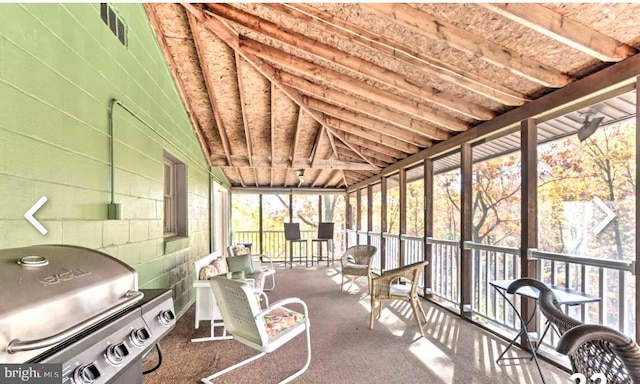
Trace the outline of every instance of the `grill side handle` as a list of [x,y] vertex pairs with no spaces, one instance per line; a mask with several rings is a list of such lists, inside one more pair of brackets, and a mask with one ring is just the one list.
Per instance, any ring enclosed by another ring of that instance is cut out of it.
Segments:
[[34,340],[24,340],[15,339],[10,342],[7,348],[7,352],[11,354],[24,351],[34,350],[51,346],[56,344],[92,326],[126,308],[143,299],[144,293],[139,291],[128,291],[125,295],[125,300],[94,316],[88,319],[62,331],[57,334]]

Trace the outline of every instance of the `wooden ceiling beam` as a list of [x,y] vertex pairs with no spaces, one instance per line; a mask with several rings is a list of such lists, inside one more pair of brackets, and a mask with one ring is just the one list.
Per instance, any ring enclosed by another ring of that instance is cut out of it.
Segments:
[[[242,119],[245,136],[246,140],[247,148],[247,153],[250,159],[253,153],[252,148],[252,142],[246,114],[246,104],[243,90],[244,91],[245,87],[241,70],[242,66],[241,59],[239,55],[235,51],[236,69],[236,74],[238,85],[238,90],[240,101]],[[191,18],[194,16],[190,16]]]
[[[302,131],[301,127],[302,121],[303,115],[302,117],[303,112],[302,108],[298,105],[298,113],[296,126],[294,136],[294,141],[291,149],[291,153],[290,162],[292,167],[295,160],[297,156],[298,143],[300,139],[300,135]],[[271,157],[275,158],[275,154]],[[274,146],[277,143],[273,142]]]
[[[445,140],[451,136],[449,133],[420,120],[413,119],[403,114],[395,112],[373,103],[358,99],[352,96],[341,93],[309,82],[303,79],[281,73],[283,83],[301,92],[304,96],[301,101],[306,105],[310,105],[308,99],[321,99],[370,117],[390,124],[402,129],[410,131],[432,140]],[[314,97],[306,96],[310,94]],[[291,85],[295,83],[295,87]]]
[[[210,13],[203,10],[202,5],[196,5],[183,2],[182,6],[195,17],[205,26],[220,38],[233,49],[240,53],[243,58],[257,69],[265,78],[274,83],[291,99],[308,113],[317,121],[321,123],[321,115],[305,106],[302,99],[302,95],[298,91],[279,82],[279,71],[259,57],[244,51],[239,44],[239,34],[227,25],[223,20]],[[369,162],[365,156],[359,154],[363,160]],[[370,164],[375,167],[373,163]]]
[[444,140],[450,137],[450,133],[423,121],[412,118],[405,115],[388,109],[380,105],[365,101],[349,95],[316,85],[300,78],[282,73],[283,83],[301,92],[305,95],[302,102],[306,102],[306,98],[320,99],[368,116],[395,126],[418,134],[432,140]]
[[[382,152],[375,150],[362,146],[360,146],[352,142],[351,144],[359,147],[359,151],[363,154],[382,161],[388,164],[395,163],[398,159],[391,156]],[[346,142],[345,134],[341,132],[338,132],[338,137],[342,140],[340,141]],[[337,146],[341,146],[344,148],[349,148],[343,144],[337,144]]]
[[383,53],[392,58],[400,60],[420,70],[428,71],[444,80],[501,104],[512,106],[519,106],[529,101],[523,94],[488,80],[431,56],[421,53],[409,46],[372,32],[344,20],[340,19],[329,13],[321,11],[309,4],[296,3],[292,4],[285,3],[281,4],[268,4],[268,6],[313,25],[332,34],[337,34],[363,46],[371,48]]
[[386,145],[380,142],[375,141],[367,139],[351,132],[337,132],[342,135],[343,135],[343,139],[355,145],[373,150],[391,157],[395,158],[394,163],[398,159],[402,159],[408,157],[409,153],[397,150]]
[[[337,147],[336,149],[338,154],[340,158],[344,161],[357,162],[358,158],[352,149],[343,147]],[[389,165],[389,163],[383,161],[366,155],[368,161],[372,163],[381,168],[385,167]]]
[[337,170],[333,170],[335,171],[331,171],[331,173],[327,179],[323,186],[323,188],[337,187],[337,186],[342,180],[341,174],[340,176],[341,171]]
[[478,120],[488,120],[492,118],[494,112],[489,109],[475,104],[461,102],[460,98],[442,91],[427,87],[415,85],[412,80],[395,72],[353,55],[291,30],[275,24],[269,21],[228,5],[217,3],[210,3],[206,6],[211,13],[226,20],[239,24],[254,31],[272,38],[282,43],[286,44],[363,76],[399,90],[415,95],[449,110],[468,116],[486,116]]
[[325,116],[324,124],[337,130],[348,132],[350,136],[354,136],[370,142],[380,143],[390,150],[400,153],[407,153],[412,154],[420,151],[421,147],[399,140],[394,137],[354,124],[329,116]]
[[324,137],[325,128],[321,123],[316,131],[316,135],[314,139],[314,143],[312,147],[311,160],[311,167],[313,168],[315,162],[318,157],[318,151],[323,135]]
[[[250,39],[240,38],[240,45],[253,54],[287,69],[303,74],[351,93],[365,98],[440,126],[448,130],[459,131],[465,131],[469,129],[470,125],[461,120],[432,109],[427,105],[408,99],[386,91],[360,80],[320,66],[314,63],[298,58],[283,51]],[[496,116],[491,113],[480,116],[467,116],[479,120],[488,120]],[[295,75],[287,74],[289,78]],[[283,82],[288,83],[283,77]]]
[[562,87],[575,80],[554,68],[534,60],[453,25],[444,20],[406,4],[394,3],[363,3],[359,6],[377,14],[390,19],[414,32],[445,43],[452,47],[471,54],[492,64],[547,87]]
[[348,174],[345,172],[343,176],[343,177],[345,181],[345,185],[348,187],[355,184],[359,183],[360,181],[364,179],[365,178],[360,178],[353,175]]
[[[405,129],[401,129],[396,125],[387,123],[376,118],[371,118],[360,113],[313,98],[308,97],[304,99],[305,104],[313,109],[338,118],[356,125],[362,126],[374,131],[396,138],[410,144],[422,147],[428,147],[432,145],[433,141],[425,136],[418,134],[413,131]],[[447,138],[451,137],[449,134]]]
[[322,169],[318,171],[314,173],[316,173],[316,177],[313,178],[313,182],[311,184],[311,188],[315,188],[317,185],[318,181],[322,175],[322,174],[324,171],[324,169]]
[[162,27],[155,10],[155,4],[149,3],[144,3],[143,6],[147,13],[151,25],[157,37],[160,46],[175,83],[177,89],[180,94],[182,102],[189,118],[193,126],[199,142],[205,156],[207,159],[213,153],[209,143],[211,139],[207,134],[207,130],[203,130],[196,118],[192,106],[192,102],[185,92],[185,86],[179,73],[173,56],[169,49],[167,42],[167,38]]
[[[285,158],[280,158],[272,159],[269,157],[253,156],[252,160],[254,164],[254,168],[249,166],[249,160],[246,155],[232,155],[233,161],[239,165],[229,166],[222,161],[220,161],[220,157],[215,155],[211,158],[215,166],[227,169],[237,168],[240,169],[268,168],[273,160],[274,164],[273,169],[286,169],[293,172],[300,169],[311,169],[311,161],[308,159],[300,159],[293,163],[293,168],[289,163],[289,159]],[[349,148],[353,161],[346,161],[335,159],[317,159],[315,169],[325,169],[366,170],[374,172],[379,171],[379,166],[375,166],[364,162],[360,158],[354,157],[355,153]]]
[[228,165],[232,165],[231,158],[231,153],[229,140],[226,134],[226,130],[218,111],[219,106],[217,100],[213,91],[214,87],[213,79],[211,79],[210,73],[206,68],[202,67],[202,63],[206,63],[206,59],[203,59],[203,56],[201,52],[203,46],[202,40],[198,32],[198,21],[191,12],[187,12],[188,20],[194,42],[205,84],[211,104],[214,117],[223,149],[228,161]]
[[491,4],[485,3],[480,5],[502,16],[584,53],[605,62],[617,62],[625,59],[635,54],[636,50],[632,47],[616,40],[574,20],[564,16],[540,4],[530,3],[515,3]]
[[353,174],[360,175],[367,177],[369,177],[371,176],[370,172],[359,171],[357,170],[351,170],[353,171],[348,171]]

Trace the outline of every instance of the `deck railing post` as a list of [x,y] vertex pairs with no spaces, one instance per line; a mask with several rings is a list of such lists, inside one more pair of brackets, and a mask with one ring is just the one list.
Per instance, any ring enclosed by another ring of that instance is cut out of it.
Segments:
[[[532,119],[528,119],[521,122],[521,218],[521,277],[539,278],[538,273],[538,261],[534,260],[529,260],[527,253],[528,249],[537,248],[537,162],[537,128],[536,121]],[[523,318],[529,318],[535,309],[533,300],[523,300],[521,304]],[[538,322],[536,317],[529,324],[528,332],[535,332],[538,328]],[[521,346],[526,344],[523,337],[521,340]]]

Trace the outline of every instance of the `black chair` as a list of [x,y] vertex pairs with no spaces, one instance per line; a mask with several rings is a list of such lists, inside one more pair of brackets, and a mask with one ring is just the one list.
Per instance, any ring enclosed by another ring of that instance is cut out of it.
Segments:
[[312,252],[311,256],[312,266],[314,261],[314,255],[313,253],[317,244],[318,254],[318,262],[322,261],[323,254],[322,251],[322,244],[325,243],[327,250],[327,266],[329,266],[330,258],[329,260],[329,255],[331,255],[331,264],[335,263],[333,249],[334,222],[321,222],[318,226],[317,238],[312,239]]
[[[302,253],[304,248],[304,252],[305,266],[308,266],[308,243],[306,239],[302,239],[301,236],[300,227],[299,223],[284,223],[285,241],[289,243],[289,256],[290,268],[292,268],[294,258],[293,247],[294,244],[298,244],[298,253],[297,257],[300,264],[303,256]],[[287,261],[286,247],[285,248],[285,268]]]
[[529,286],[539,290],[539,305],[540,311],[562,336],[555,350],[568,356],[574,373],[584,375],[586,382],[599,381],[591,377],[599,373],[604,376],[599,382],[610,384],[640,384],[640,347],[629,337],[611,328],[595,324],[584,324],[563,312],[554,293],[543,282],[530,278],[522,278],[513,282],[509,287],[508,292],[512,293],[524,286]]

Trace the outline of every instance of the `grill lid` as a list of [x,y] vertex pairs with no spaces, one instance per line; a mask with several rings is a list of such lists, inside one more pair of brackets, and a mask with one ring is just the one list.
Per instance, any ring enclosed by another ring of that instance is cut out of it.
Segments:
[[0,250],[0,363],[18,363],[25,362],[50,349],[74,334],[133,304],[143,296],[137,292],[137,272],[126,264],[102,252],[76,246],[54,245],[40,245],[29,247]]

